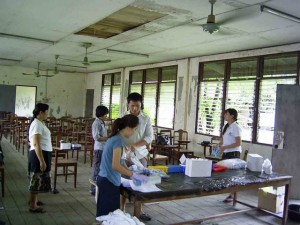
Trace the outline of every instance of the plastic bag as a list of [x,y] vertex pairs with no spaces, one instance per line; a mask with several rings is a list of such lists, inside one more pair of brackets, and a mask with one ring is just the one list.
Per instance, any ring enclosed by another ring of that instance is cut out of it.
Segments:
[[272,165],[269,159],[267,159],[269,158],[265,159],[262,165],[262,170],[267,174],[271,174],[272,172]]
[[219,165],[221,165],[227,167],[229,169],[244,169],[246,165],[246,162],[243,160],[236,158],[232,159],[229,159],[223,160],[217,163]]
[[219,152],[219,148],[217,145],[213,150],[212,154],[214,157],[218,157]]

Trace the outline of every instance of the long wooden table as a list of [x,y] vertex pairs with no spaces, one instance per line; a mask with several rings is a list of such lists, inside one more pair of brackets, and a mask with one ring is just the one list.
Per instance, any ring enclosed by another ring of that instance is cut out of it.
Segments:
[[[186,221],[176,224],[197,224],[203,221],[219,217],[223,217],[240,213],[244,213],[253,210],[261,210],[267,213],[282,219],[282,225],[285,225],[287,220],[287,213],[289,188],[292,177],[287,175],[283,175],[276,173],[261,176],[260,172],[252,172],[248,170],[229,170],[219,173],[212,173],[212,176],[208,178],[193,178],[186,176],[182,173],[177,173],[171,174],[170,178],[162,179],[162,184],[156,185],[163,191],[156,192],[144,193],[132,190],[131,188],[121,187],[121,194],[133,202],[134,206],[134,215],[139,217],[141,213],[141,204],[147,202],[153,202],[174,200],[206,196],[235,192],[233,203],[233,207],[237,203],[239,203],[249,207],[249,209],[241,210],[207,217],[191,221]],[[237,198],[236,192],[266,187],[269,186],[285,186],[285,192],[283,217],[281,217],[265,210],[259,209],[257,207],[244,202],[239,201]]]

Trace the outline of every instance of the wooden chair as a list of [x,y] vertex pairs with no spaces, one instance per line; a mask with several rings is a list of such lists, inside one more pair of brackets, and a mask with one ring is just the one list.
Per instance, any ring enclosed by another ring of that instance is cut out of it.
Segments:
[[2,197],[4,197],[4,188],[5,178],[4,167],[2,166],[0,166],[0,179],[2,190]]
[[[53,189],[56,190],[57,177],[60,176],[64,176],[65,178],[65,182],[67,182],[67,179],[68,175],[73,175],[74,177],[74,188],[76,188],[77,180],[77,161],[66,159],[59,160],[58,154],[60,153],[70,151],[68,150],[61,150],[57,147],[54,147],[53,150],[55,151],[55,155],[53,163],[54,171],[54,182]],[[60,168],[62,168],[62,173],[61,173],[57,170]],[[73,166],[73,170],[68,169]]]
[[[160,161],[165,162],[166,166],[167,165],[169,164],[171,160],[172,150],[166,146],[167,147],[161,146],[160,147],[156,140],[150,147],[149,151],[150,153],[149,158],[152,162],[152,165],[155,165],[157,161],[158,162]],[[168,129],[161,129],[158,133],[158,128],[156,131],[156,138],[155,138],[157,141],[157,136],[161,135],[162,136],[167,136],[169,139],[169,145],[172,145],[172,130]]]
[[179,165],[179,160],[183,153],[187,158],[191,158],[194,157],[194,151],[188,149],[188,145],[191,141],[188,138],[188,132],[184,130],[180,129],[175,131],[174,132],[174,137],[173,141],[174,145],[176,145],[179,147],[176,149],[174,149],[172,157],[176,160]]
[[15,135],[16,147],[18,150],[19,151],[22,144],[22,153],[24,156],[24,149],[28,150],[28,146],[29,144],[27,135],[29,123],[31,121],[26,117],[18,117],[16,118],[18,126],[14,127],[16,128]]
[[84,163],[86,163],[87,156],[91,157],[90,158],[90,165],[92,166],[93,159],[94,147],[94,140],[91,133],[87,134],[86,134],[85,138],[84,151]]
[[168,165],[170,158],[169,156],[165,155],[158,154],[159,151],[160,153],[161,147],[162,146],[153,145],[149,145],[149,152],[150,152],[149,156],[149,160],[152,161],[152,166],[155,166],[157,162],[165,162],[165,165]]

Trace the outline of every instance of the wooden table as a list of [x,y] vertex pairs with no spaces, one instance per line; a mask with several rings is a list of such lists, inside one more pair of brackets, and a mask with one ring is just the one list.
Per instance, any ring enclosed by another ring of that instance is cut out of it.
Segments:
[[225,216],[234,215],[238,213],[244,213],[253,210],[260,210],[282,219],[282,225],[286,225],[289,189],[292,177],[287,175],[283,175],[275,173],[268,175],[260,176],[260,172],[252,172],[248,170],[229,170],[221,173],[212,173],[212,176],[208,178],[193,178],[186,176],[182,173],[177,173],[171,174],[170,178],[162,179],[162,183],[156,186],[163,191],[156,192],[144,193],[132,190],[133,189],[121,186],[121,194],[126,198],[133,201],[134,207],[134,216],[140,217],[141,211],[141,204],[145,202],[152,202],[165,201],[198,197],[229,193],[261,188],[261,187],[274,186],[285,186],[285,193],[283,217],[277,215],[244,202],[238,201],[236,193],[234,194],[233,206],[237,203],[250,207],[248,209],[236,211],[234,208],[233,212],[210,216],[192,221],[186,221],[181,223],[177,223],[177,225],[181,224],[200,223],[203,221]]

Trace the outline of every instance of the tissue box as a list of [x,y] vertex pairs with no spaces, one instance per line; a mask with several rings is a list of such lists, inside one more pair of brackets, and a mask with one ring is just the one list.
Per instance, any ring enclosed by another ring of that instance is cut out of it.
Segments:
[[248,154],[247,157],[247,168],[252,171],[256,171],[260,172],[262,169],[262,165],[264,160],[263,157],[257,154]]
[[66,149],[71,149],[71,143],[60,143],[60,148],[61,150]]
[[284,186],[282,187],[271,187],[259,188],[258,193],[258,207],[269,211],[274,213],[278,213],[283,212],[284,200],[285,188]]
[[189,158],[186,160],[185,176],[186,175],[190,177],[210,177],[211,175],[212,166],[212,162],[211,160],[198,158],[197,159],[191,158],[193,159]]
[[71,144],[71,149],[76,150],[81,150],[81,144]]

